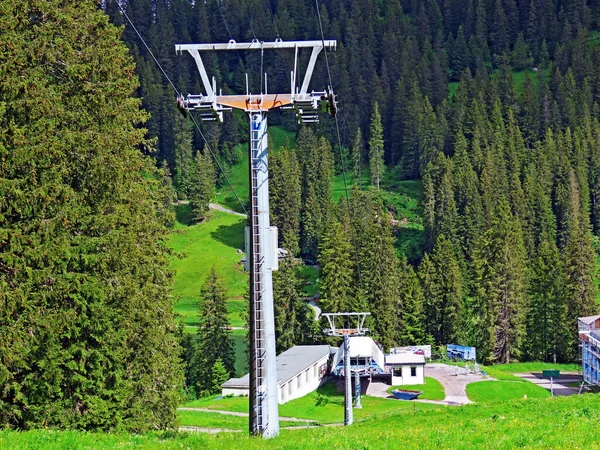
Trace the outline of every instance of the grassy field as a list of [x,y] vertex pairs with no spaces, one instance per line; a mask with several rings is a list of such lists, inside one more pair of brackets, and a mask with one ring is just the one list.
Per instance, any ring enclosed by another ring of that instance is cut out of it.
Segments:
[[468,384],[466,388],[467,395],[470,400],[476,403],[496,403],[511,400],[523,399],[525,395],[529,398],[546,398],[552,396],[548,390],[530,382],[508,381],[482,381]]
[[[247,276],[243,271],[240,263],[241,255],[235,250],[244,248],[243,231],[245,224],[245,218],[212,210],[209,220],[200,224],[188,226],[178,222],[176,228],[171,237],[171,247],[180,257],[174,258],[171,267],[175,272],[174,291],[179,298],[175,311],[183,316],[187,332],[194,332],[197,325],[198,304],[200,289],[213,264],[226,281],[229,301],[229,317],[232,326],[243,326],[239,313],[244,309],[243,296],[247,289]],[[178,210],[188,209],[189,205],[178,205]]]
[[[181,426],[192,426],[204,428],[231,430],[247,431],[249,426],[249,420],[247,417],[227,415],[222,414],[198,411],[178,411]],[[280,427],[287,427],[294,426],[294,427],[311,425],[316,424],[312,422],[296,421],[280,421]]]
[[443,387],[436,379],[429,377],[425,377],[425,384],[415,385],[392,386],[388,390],[389,394],[394,389],[404,389],[422,391],[423,393],[419,397],[419,399],[436,400],[443,400],[445,397],[445,391]]
[[517,373],[540,372],[544,370],[554,369],[559,370],[562,372],[578,372],[581,367],[577,364],[558,364],[539,362],[527,362],[523,363],[514,363],[492,366],[493,368],[506,373]]
[[393,449],[397,448],[426,449],[483,448],[488,449],[532,448],[537,449],[560,448],[570,449],[577,448],[596,449],[600,448],[597,438],[600,425],[600,403],[598,395],[587,394],[580,396],[507,401],[500,404],[485,404],[451,408],[422,409],[415,411],[399,411],[378,415],[377,420],[369,419],[359,421],[351,427],[321,427],[312,429],[290,430],[283,428],[280,437],[268,440],[247,437],[246,433],[222,434],[216,436],[204,434],[165,432],[144,434],[106,433],[42,430],[19,432],[4,430],[0,431],[0,449],[111,449],[115,448],[160,449],[202,448],[214,450],[225,449]]
[[[279,406],[279,416],[313,420],[323,424],[344,422],[344,395],[336,391],[334,384],[330,383],[301,398],[296,399]],[[368,396],[363,396],[361,399],[362,409],[355,410],[355,420],[361,420],[380,414],[399,413],[412,413],[416,410],[440,408],[439,406],[425,403],[414,403]],[[226,398],[214,397],[212,398],[205,398],[186,403],[183,407],[194,407],[225,411],[248,412],[249,404],[247,397],[232,397]]]

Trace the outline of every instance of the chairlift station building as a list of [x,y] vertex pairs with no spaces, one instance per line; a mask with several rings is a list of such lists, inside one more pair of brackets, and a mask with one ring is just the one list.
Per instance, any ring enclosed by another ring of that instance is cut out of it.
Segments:
[[584,317],[578,319],[579,338],[580,342],[584,382],[590,385],[600,385],[600,315]]

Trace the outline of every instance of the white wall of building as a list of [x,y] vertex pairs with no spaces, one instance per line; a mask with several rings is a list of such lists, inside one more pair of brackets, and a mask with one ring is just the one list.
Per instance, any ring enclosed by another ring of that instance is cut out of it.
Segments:
[[[391,382],[393,386],[407,385],[424,384],[424,365],[395,365],[391,367],[392,369],[392,380]],[[398,377],[398,372],[401,374]]]
[[283,404],[291,400],[302,397],[315,390],[319,387],[325,375],[329,355],[325,355],[313,365],[299,373],[294,377],[284,383],[279,385],[278,396],[279,404]]
[[222,396],[226,396],[230,395],[237,396],[248,396],[249,394],[249,389],[247,388],[236,388],[230,387],[232,388],[224,388],[226,387],[222,388]]

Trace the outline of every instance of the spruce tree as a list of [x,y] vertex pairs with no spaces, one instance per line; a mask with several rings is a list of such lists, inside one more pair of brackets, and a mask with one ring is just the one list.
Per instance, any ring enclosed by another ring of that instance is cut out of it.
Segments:
[[183,377],[174,314],[165,223],[173,218],[164,205],[166,195],[153,162],[141,154],[139,148],[152,148],[142,127],[148,117],[133,94],[137,86],[132,58],[120,40],[121,30],[109,24],[96,2],[18,1],[2,1],[0,17],[0,106],[0,236],[0,331],[0,425],[11,428],[45,427],[141,431],[174,427]]
[[491,228],[480,237],[476,246],[473,261],[477,297],[474,310],[475,318],[474,324],[479,328],[471,334],[484,360],[500,363],[508,363],[512,357],[519,357],[524,333],[525,295],[526,284],[525,271],[525,252],[521,228],[518,221],[512,214],[506,198],[501,198]]
[[283,146],[279,152],[273,152],[269,161],[269,200],[272,224],[278,227],[279,245],[289,251],[292,255],[296,255],[299,251],[300,218],[301,202],[301,176],[300,167],[295,152]]
[[201,289],[200,298],[197,353],[198,369],[195,388],[198,396],[212,392],[213,387],[212,378],[212,368],[219,359],[229,375],[234,374],[234,365],[235,359],[233,343],[229,329],[229,322],[227,314],[227,294],[223,279],[218,275],[214,266],[213,266]]
[[319,248],[319,262],[321,269],[319,280],[319,289],[324,312],[353,312],[354,301],[353,303],[354,292],[353,277],[354,255],[349,238],[350,234],[347,228],[334,218],[328,225]]
[[399,271],[398,304],[397,307],[397,324],[398,328],[397,341],[397,345],[412,345],[425,343],[426,339],[425,328],[424,297],[419,280],[412,266],[407,261],[405,257],[400,260]]
[[378,104],[375,102],[371,119],[369,145],[369,163],[371,178],[372,182],[379,191],[380,185],[380,181],[382,178],[385,170],[384,161],[384,153],[383,130]]
[[204,153],[199,151],[196,153],[192,183],[190,187],[189,197],[190,205],[196,221],[201,221],[205,219],[209,209],[209,203],[211,199],[215,194],[215,172],[211,157],[205,149]]
[[299,336],[301,332],[307,330],[300,330],[300,322],[302,318],[303,300],[302,295],[302,281],[299,275],[300,266],[293,258],[285,258],[279,265],[279,270],[273,272],[273,288],[275,319],[276,347],[277,353],[281,353],[294,345],[300,341]]
[[211,379],[212,385],[210,391],[211,394],[216,394],[221,392],[221,385],[225,382],[230,378],[230,373],[225,367],[222,360],[219,357],[215,362],[211,370]]

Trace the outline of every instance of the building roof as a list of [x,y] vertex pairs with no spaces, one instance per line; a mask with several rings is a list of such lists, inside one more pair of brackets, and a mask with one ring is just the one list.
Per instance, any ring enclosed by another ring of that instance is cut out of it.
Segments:
[[230,388],[249,388],[249,374],[247,374],[240,378],[231,378],[221,385],[221,387]]
[[385,364],[388,365],[419,364],[425,364],[425,359],[424,355],[421,355],[409,353],[401,353],[399,354],[390,354],[385,356]]
[[582,317],[578,318],[578,320],[588,325],[590,325],[594,323],[598,320],[600,319],[600,315],[594,315],[596,316],[592,316]]
[[311,346],[294,346],[277,356],[277,371],[278,381],[281,385],[293,378],[299,373],[312,366],[324,357],[329,357],[330,353],[329,345],[313,345]]
[[[278,384],[282,385],[302,372],[312,366],[324,357],[329,357],[330,353],[330,349],[329,345],[308,345],[304,346],[294,346],[278,355],[276,360],[277,368]],[[240,378],[231,378],[221,385],[221,387],[228,388],[249,388],[249,373]]]

